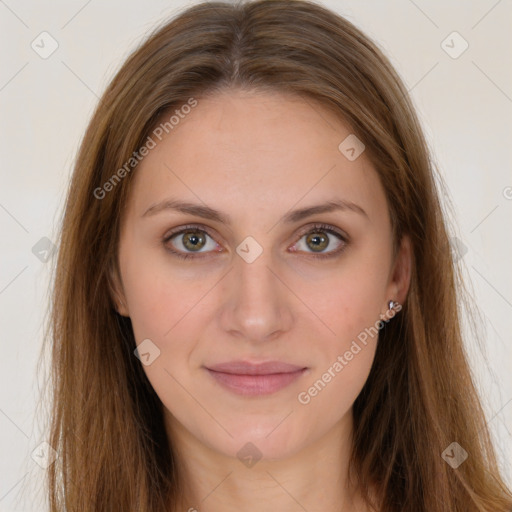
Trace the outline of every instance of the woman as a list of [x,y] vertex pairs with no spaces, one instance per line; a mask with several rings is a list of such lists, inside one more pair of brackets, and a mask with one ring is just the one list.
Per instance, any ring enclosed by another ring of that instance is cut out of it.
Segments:
[[60,456],[49,469],[49,498],[52,511],[134,510],[143,511],[315,510],[332,511],[511,511],[512,497],[500,475],[484,417],[463,350],[458,305],[458,273],[453,261],[427,146],[407,91],[385,56],[363,33],[337,14],[308,1],[262,0],[238,5],[208,2],[190,8],[156,31],[125,63],[102,97],[81,145],[65,209],[52,310],[53,408],[50,442]]

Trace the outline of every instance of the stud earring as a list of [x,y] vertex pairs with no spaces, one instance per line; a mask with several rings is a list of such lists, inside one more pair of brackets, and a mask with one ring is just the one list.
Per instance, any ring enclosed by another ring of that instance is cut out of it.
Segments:
[[390,300],[388,304],[388,306],[389,310],[393,310],[398,306],[400,306],[401,305],[397,302],[393,300]]

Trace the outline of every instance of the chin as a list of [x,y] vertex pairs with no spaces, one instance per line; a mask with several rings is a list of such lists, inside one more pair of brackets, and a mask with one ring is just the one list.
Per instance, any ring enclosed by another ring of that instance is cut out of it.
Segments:
[[294,414],[283,421],[284,414],[277,422],[274,417],[258,421],[243,419],[238,423],[233,423],[227,428],[232,436],[220,434],[213,439],[209,438],[209,443],[213,449],[229,457],[237,458],[242,462],[247,457],[260,458],[264,460],[277,460],[289,458],[301,450],[308,443],[305,434],[305,430],[298,425],[286,424]]

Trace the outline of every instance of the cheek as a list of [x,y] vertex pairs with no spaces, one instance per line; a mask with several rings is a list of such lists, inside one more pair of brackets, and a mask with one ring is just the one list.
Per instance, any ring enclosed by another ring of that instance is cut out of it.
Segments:
[[374,359],[380,327],[380,302],[382,293],[372,280],[364,281],[360,279],[357,287],[348,285],[346,289],[332,290],[324,307],[324,314],[327,319],[326,323],[335,334],[326,335],[320,339],[321,343],[318,348],[320,355],[318,361],[297,398],[298,403],[312,416],[321,415],[327,423],[335,422],[349,410],[366,382]]
[[194,330],[202,323],[197,317],[201,310],[198,303],[206,291],[196,283],[188,283],[178,279],[164,278],[163,269],[146,261],[140,262],[133,258],[125,267],[125,289],[133,332],[137,346],[144,347],[139,352],[149,354],[147,358],[140,356],[143,369],[152,387],[166,408],[172,411],[179,404],[178,410],[183,412],[186,418],[189,411],[193,411],[197,405],[186,391],[193,388],[191,381],[192,376],[188,374],[189,362],[194,346],[193,341],[197,336]]
[[356,334],[356,331],[372,325],[383,311],[384,294],[387,286],[388,272],[391,262],[390,257],[391,249],[390,242],[383,233],[373,232],[359,238],[337,262],[313,269],[301,265],[299,273],[301,279],[295,283],[297,294],[304,298],[313,311],[335,332]]
[[376,263],[363,262],[341,273],[324,288],[325,293],[312,296],[311,306],[332,332],[320,338],[319,352],[321,353],[320,363],[316,365],[302,390],[303,394],[298,396],[298,402],[310,412],[314,411],[333,421],[349,410],[367,380],[374,359],[380,326],[380,314],[385,312],[381,309],[385,286],[385,275],[378,271]]
[[306,386],[298,394],[296,407],[308,418],[320,418],[323,425],[328,426],[336,423],[348,413],[367,380],[375,354],[375,343],[364,345],[356,341],[348,345],[345,350],[330,359],[329,364],[310,377]]
[[371,271],[371,268],[365,267],[358,271],[350,269],[342,272],[325,282],[321,292],[312,289],[303,291],[313,312],[322,320],[330,330],[331,336],[326,336],[326,341],[329,337],[332,341],[328,343],[333,349],[342,350],[348,340],[354,338],[361,332],[374,325],[383,311],[382,307],[385,288],[385,276]]
[[200,300],[202,287],[200,282],[185,281],[182,275],[173,274],[170,270],[170,266],[162,256],[155,251],[145,251],[136,247],[136,244],[127,243],[121,263],[121,268],[125,293],[129,309],[129,313],[137,342],[145,338],[154,338],[163,341],[168,338],[179,323],[194,307]]
[[208,304],[204,297],[213,285],[208,280],[184,279],[183,275],[171,274],[167,263],[161,258],[151,258],[149,252],[136,249],[125,251],[121,266],[124,287],[135,341],[137,346],[144,342],[151,354],[151,363],[143,367],[155,391],[162,397],[179,392],[179,385],[172,379],[171,374],[181,383],[188,379],[186,372],[191,354],[194,349],[194,340],[199,337],[199,329],[207,322]]

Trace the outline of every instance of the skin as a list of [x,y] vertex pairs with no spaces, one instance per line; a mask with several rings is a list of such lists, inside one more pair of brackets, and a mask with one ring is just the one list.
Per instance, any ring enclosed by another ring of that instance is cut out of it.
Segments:
[[[353,340],[387,313],[389,299],[404,303],[409,286],[411,254],[409,238],[404,238],[397,258],[393,261],[391,225],[385,195],[376,171],[364,153],[350,162],[337,147],[352,131],[333,114],[311,100],[277,93],[226,90],[204,99],[139,163],[122,223],[119,256],[121,280],[115,285],[119,312],[131,319],[137,345],[149,337],[161,353],[144,371],[164,405],[167,431],[187,486],[179,510],[222,511],[354,511],[365,511],[357,490],[349,485],[347,475],[352,429],[352,405],[368,377],[378,337],[374,336],[308,404],[298,402],[298,393],[306,391],[349,349]],[[267,396],[243,397],[228,391],[210,376],[204,366],[236,359],[255,361],[277,360],[308,367],[307,372],[287,387]],[[231,217],[230,225],[168,209],[144,216],[147,208],[171,197],[213,207]],[[359,205],[367,215],[348,210],[320,213],[288,225],[279,220],[288,211],[341,198]],[[308,227],[317,222],[331,225],[350,237],[346,245],[333,234],[325,234],[330,242],[319,252],[328,255],[344,245],[344,250],[331,258],[315,258],[315,242],[307,241]],[[210,231],[196,253],[182,234],[164,242],[171,229],[196,224]],[[250,235],[264,250],[251,264],[244,260],[235,250]],[[250,441],[262,453],[262,459],[249,468],[236,455]],[[193,255],[185,260],[172,255],[168,248]]]

